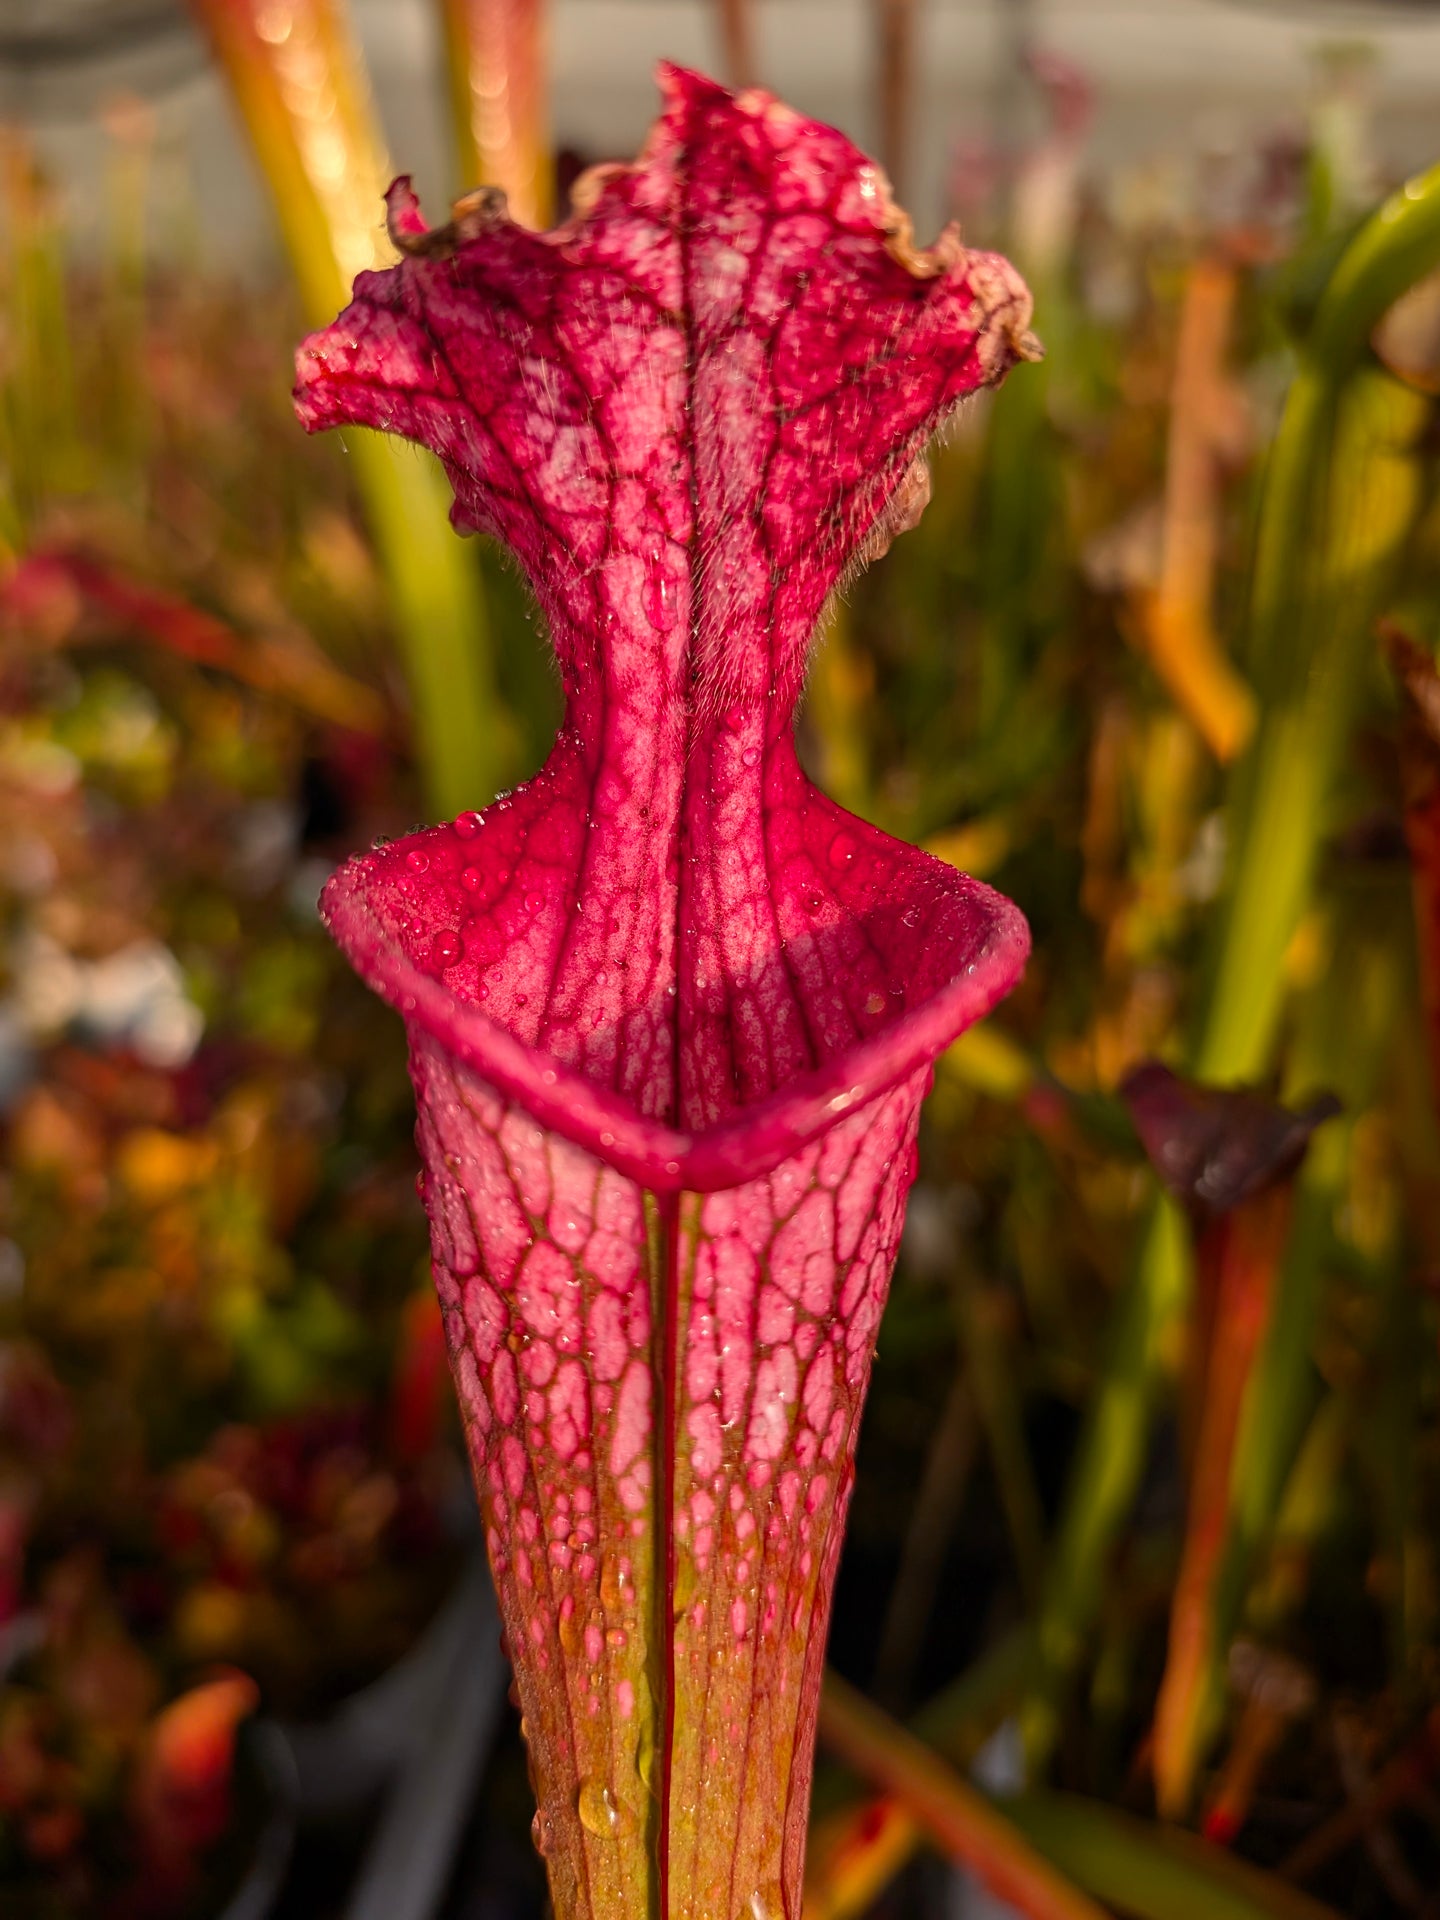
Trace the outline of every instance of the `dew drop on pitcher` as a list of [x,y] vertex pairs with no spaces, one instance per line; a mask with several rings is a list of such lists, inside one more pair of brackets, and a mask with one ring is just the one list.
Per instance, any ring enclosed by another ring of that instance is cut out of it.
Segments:
[[617,1839],[634,1830],[635,1819],[629,1808],[615,1796],[607,1785],[594,1780],[587,1780],[581,1784],[578,1796],[578,1811],[582,1826],[597,1837]]

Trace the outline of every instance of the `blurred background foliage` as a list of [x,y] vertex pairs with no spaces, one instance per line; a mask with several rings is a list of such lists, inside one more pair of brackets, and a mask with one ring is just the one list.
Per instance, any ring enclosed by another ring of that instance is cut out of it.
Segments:
[[[1440,559],[1434,402],[1440,383],[1440,180],[1384,185],[1368,148],[1362,55],[1329,55],[1309,125],[1210,162],[1183,196],[1091,169],[1087,74],[1031,46],[1015,76],[1035,137],[959,150],[948,189],[969,241],[1002,245],[1030,276],[1049,359],[961,415],[936,451],[929,512],[833,609],[801,721],[805,759],[844,804],[1001,887],[1030,916],[1036,952],[1015,999],[941,1060],[867,1419],[832,1640],[827,1698],[808,1907],[818,1916],[994,1913],[981,1882],[1027,1914],[1434,1915],[1440,1874],[1440,1427],[1437,1423],[1440,1154],[1434,1109],[1440,979]],[[316,892],[343,853],[521,778],[547,750],[557,695],[526,593],[496,551],[450,535],[434,467],[374,438],[308,444],[287,403],[293,343],[377,252],[385,150],[340,0],[195,0],[278,214],[291,282],[226,279],[147,245],[154,123],[138,98],[109,101],[103,245],[71,248],[65,207],[18,126],[0,141],[0,1639],[0,1890],[7,1915],[346,1913],[355,1834],[306,1839],[277,1905],[239,1907],[283,1785],[245,1743],[259,1725],[317,1725],[424,1636],[469,1551],[470,1508],[428,1280],[400,1026],[353,980],[317,927]],[[541,10],[525,0],[443,0],[457,185],[504,183],[519,217],[543,221],[574,160],[550,158]],[[510,1724],[442,1843],[460,1862],[423,1912],[537,1912],[522,1759]],[[876,115],[899,171],[915,60],[914,8],[878,8]],[[716,50],[736,78],[766,78],[751,10],[715,7]]]

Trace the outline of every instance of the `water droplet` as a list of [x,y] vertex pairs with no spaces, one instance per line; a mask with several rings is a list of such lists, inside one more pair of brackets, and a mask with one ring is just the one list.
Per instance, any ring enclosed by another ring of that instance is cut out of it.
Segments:
[[817,893],[812,892],[804,896],[804,907],[808,914],[815,915],[821,911],[823,904],[822,897]]
[[461,814],[454,820],[454,830],[461,838],[468,839],[475,837],[481,829],[483,822],[480,815],[472,810]]
[[919,925],[921,916],[919,906],[912,906],[902,914],[901,919],[903,925],[912,929]]
[[739,1920],[786,1920],[783,1894],[778,1882],[768,1880],[752,1893],[742,1910]]
[[544,895],[533,890],[525,895],[524,904],[526,911],[533,915],[539,913],[544,904]]
[[742,765],[748,769],[753,768],[759,763],[761,756],[759,748],[752,746],[744,749],[741,755]]
[[850,833],[842,831],[834,837],[828,850],[828,859],[832,867],[841,868],[849,866],[858,851],[858,843]]
[[600,1589],[602,1602],[607,1612],[617,1612],[633,1603],[633,1585],[628,1566],[615,1556],[607,1556],[602,1564]]
[[446,928],[434,933],[431,944],[431,954],[434,961],[440,967],[449,967],[457,962],[463,957],[464,947],[460,934],[454,929]]
[[415,873],[423,873],[429,870],[430,863],[429,854],[420,848],[412,848],[406,855],[407,864]]
[[553,1823],[549,1815],[538,1809],[532,1819],[531,1828],[532,1841],[538,1854],[543,1858],[547,1857],[553,1837]]
[[489,998],[489,987],[483,982],[478,982],[474,991],[474,998],[478,1001],[483,1001]]
[[603,1838],[619,1838],[635,1830],[635,1817],[628,1807],[603,1783],[589,1779],[579,1787],[578,1810],[582,1825],[591,1833]]
[[461,885],[468,891],[473,892],[479,891],[483,885],[484,877],[482,869],[471,864],[463,869],[460,876]]

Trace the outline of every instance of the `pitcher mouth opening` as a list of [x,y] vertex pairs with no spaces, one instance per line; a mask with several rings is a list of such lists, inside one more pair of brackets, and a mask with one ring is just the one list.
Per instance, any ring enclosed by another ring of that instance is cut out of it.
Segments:
[[414,961],[384,926],[369,897],[366,856],[357,856],[336,872],[322,894],[321,917],[363,980],[402,1015],[412,1042],[423,1037],[525,1109],[540,1123],[656,1193],[718,1191],[764,1176],[835,1124],[934,1061],[941,1051],[1010,992],[1023,972],[1030,946],[1028,925],[1017,906],[983,883],[943,868],[946,887],[967,905],[976,922],[974,944],[956,954],[956,970],[940,986],[885,1026],[710,1127],[686,1132],[647,1116],[637,1106],[552,1053],[524,1040]]

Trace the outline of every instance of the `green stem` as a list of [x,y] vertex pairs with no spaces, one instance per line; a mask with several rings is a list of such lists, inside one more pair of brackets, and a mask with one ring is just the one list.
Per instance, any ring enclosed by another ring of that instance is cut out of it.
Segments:
[[820,1710],[820,1733],[827,1745],[864,1776],[896,1794],[946,1854],[970,1867],[999,1898],[1036,1920],[1105,1920],[1099,1908],[1068,1882],[1017,1834],[1004,1815],[922,1742],[832,1673],[827,1679]]
[[1341,256],[1316,312],[1287,401],[1267,473],[1259,524],[1250,616],[1250,667],[1262,705],[1261,727],[1236,773],[1230,810],[1235,851],[1218,941],[1219,957],[1194,1049],[1193,1068],[1201,1079],[1253,1078],[1268,1066],[1282,996],[1284,954],[1303,913],[1371,629],[1421,502],[1421,475],[1412,448],[1429,412],[1427,401],[1364,365],[1373,328],[1403,291],[1440,264],[1440,171],[1438,167],[1406,184],[1367,222]]
[[[920,1828],[906,1816],[895,1818],[898,1802],[882,1795],[838,1809],[812,1833],[812,1843],[805,1901],[806,1920],[846,1920],[869,1907],[924,1842]],[[909,1723],[912,1733],[942,1754],[954,1767],[967,1768],[1019,1697],[1031,1661],[1028,1634],[1017,1628],[933,1699]]]
[[[327,324],[344,303],[356,267],[380,264],[377,243],[388,167],[360,53],[341,0],[303,0],[281,41],[262,35],[257,0],[190,0],[209,36],[263,173],[303,307],[312,325]],[[515,742],[496,684],[480,569],[448,525],[449,487],[437,462],[428,454],[358,430],[346,435],[357,490],[379,554],[410,692],[416,748],[430,807],[444,817],[489,800],[512,773]],[[338,143],[344,165],[337,176],[327,162]],[[329,102],[323,125],[314,124],[320,98]],[[297,84],[295,63],[304,57],[303,86]],[[317,159],[317,133],[323,136],[323,169]]]
[[[1233,852],[1228,895],[1190,1066],[1199,1078],[1220,1082],[1258,1077],[1270,1063],[1283,998],[1285,955],[1305,909],[1370,632],[1421,503],[1420,474],[1411,449],[1428,412],[1426,401],[1363,364],[1370,331],[1401,292],[1440,262],[1440,168],[1393,195],[1347,247],[1322,298],[1288,399],[1262,499],[1251,609],[1251,668],[1261,700],[1261,724],[1233,776],[1229,814]],[[1106,1560],[1138,1486],[1169,1331],[1177,1331],[1186,1291],[1182,1263],[1157,1211],[1146,1232],[1139,1262],[1121,1301],[1108,1368],[1092,1407],[1060,1525],[1038,1626],[1039,1678],[1022,1717],[1032,1767],[1047,1761],[1059,1730],[1058,1702],[1093,1624]],[[1309,1345],[1287,1314],[1287,1338]]]
[[1183,1831],[1155,1828],[1112,1808],[1075,1796],[1036,1792],[1000,1803],[1005,1816],[1042,1854],[1091,1895],[1137,1920],[1337,1920],[1332,1910],[1280,1880]]
[[416,740],[430,805],[441,819],[489,802],[514,769],[515,730],[494,683],[484,596],[476,558],[455,535],[446,516],[447,483],[429,455],[379,433],[347,428],[345,440],[387,584],[414,713]]
[[1367,648],[1422,501],[1422,475],[1413,448],[1429,412],[1429,403],[1381,373],[1363,367],[1333,391],[1304,368],[1286,410],[1262,514],[1252,629],[1262,713],[1253,747],[1237,769],[1230,808],[1235,852],[1217,940],[1218,954],[1192,1060],[1197,1078],[1222,1083],[1255,1079],[1270,1065],[1285,987],[1284,958],[1311,896],[1316,857],[1330,820],[1330,799],[1354,711]]
[[1119,1305],[1104,1380],[1091,1405],[1053,1553],[1036,1630],[1037,1675],[1021,1713],[1021,1730],[1032,1767],[1049,1757],[1058,1738],[1063,1689],[1080,1662],[1101,1601],[1110,1553],[1121,1522],[1131,1507],[1146,1461],[1151,1424],[1167,1357],[1175,1353],[1190,1290],[1190,1249],[1184,1222],[1171,1202],[1159,1200],[1150,1216],[1137,1267]]
[[83,491],[88,475],[77,410],[73,334],[66,297],[63,249],[53,196],[23,135],[9,133],[0,143],[7,235],[7,368],[3,388],[4,434],[8,473],[0,477],[7,496],[2,530],[7,545],[18,545],[39,508],[57,494]]
[[[1313,1333],[1322,1295],[1324,1262],[1343,1188],[1356,1120],[1371,1103],[1399,1008],[1405,1004],[1394,961],[1396,946],[1389,921],[1378,921],[1371,904],[1362,933],[1344,939],[1299,1022],[1286,1076],[1287,1096],[1298,1099],[1325,1086],[1342,1101],[1343,1114],[1320,1131],[1312,1143],[1297,1185],[1294,1216],[1266,1340],[1246,1397],[1232,1468],[1226,1553],[1215,1597],[1216,1622],[1211,1641],[1218,1659],[1223,1657],[1255,1568],[1255,1556],[1275,1526],[1284,1494],[1317,1403],[1319,1384],[1312,1357]],[[1361,925],[1359,911],[1344,918],[1349,925]]]
[[[978,1873],[998,1894],[1038,1920],[1098,1919],[1097,1900],[1139,1920],[1336,1920],[1331,1910],[1280,1880],[1186,1833],[1154,1827],[1100,1803],[1075,1796],[1033,1792],[992,1804],[935,1752],[833,1674],[827,1674],[820,1715],[821,1739],[859,1774],[884,1788],[941,1850]],[[843,1889],[814,1884],[807,1889],[806,1910],[836,1920],[857,1909]],[[852,1853],[846,1868],[853,1891],[874,1900],[885,1876],[866,1876]],[[893,1834],[884,1865],[893,1874],[914,1843],[903,1833],[897,1849]],[[883,1828],[871,1805],[863,1817],[868,1830]]]

